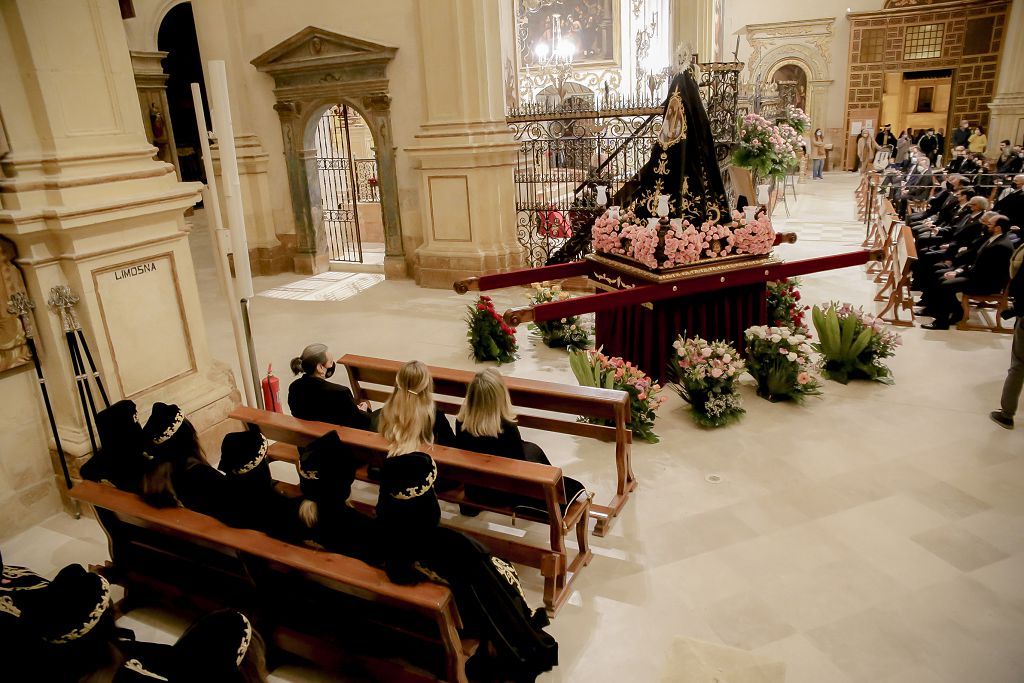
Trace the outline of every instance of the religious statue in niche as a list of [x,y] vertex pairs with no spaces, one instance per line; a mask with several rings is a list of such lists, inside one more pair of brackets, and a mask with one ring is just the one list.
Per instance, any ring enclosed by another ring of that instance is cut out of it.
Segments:
[[153,137],[153,143],[159,145],[163,145],[167,143],[167,138],[165,121],[163,113],[160,111],[155,102],[150,102],[149,115]]
[[18,316],[6,310],[12,294],[26,292],[25,284],[20,271],[14,263],[17,254],[14,244],[5,238],[0,237],[0,373],[30,362],[31,358],[26,341],[25,330]]
[[617,0],[516,0],[517,34],[519,38],[520,64],[524,66],[537,64],[558,47],[556,43],[559,37],[573,45],[573,64],[611,62],[615,61],[615,23],[618,17]]

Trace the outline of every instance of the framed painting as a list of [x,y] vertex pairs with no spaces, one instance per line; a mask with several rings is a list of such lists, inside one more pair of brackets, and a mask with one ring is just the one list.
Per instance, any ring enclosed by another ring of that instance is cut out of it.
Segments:
[[517,34],[518,57],[520,66],[536,66],[555,49],[558,37],[572,45],[573,64],[578,66],[617,64],[619,57],[619,0],[514,0]]

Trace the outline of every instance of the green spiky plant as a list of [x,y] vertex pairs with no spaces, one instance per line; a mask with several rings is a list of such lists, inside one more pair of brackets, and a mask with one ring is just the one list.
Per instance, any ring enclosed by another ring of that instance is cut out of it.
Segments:
[[[625,391],[630,396],[630,416],[627,424],[636,438],[652,443],[656,443],[660,440],[653,430],[657,410],[666,399],[659,395],[663,388],[638,368],[618,357],[608,357],[598,350],[570,349],[569,354],[570,367],[580,385],[584,386]],[[580,421],[613,426],[615,420],[600,420],[580,417]]]
[[881,361],[893,355],[901,340],[898,334],[887,331],[882,320],[853,307],[849,304],[838,304],[834,302],[824,309],[815,305],[812,310],[812,319],[819,341],[813,345],[814,350],[821,354],[821,368],[823,376],[846,385],[852,379],[865,379],[893,384],[892,371]]

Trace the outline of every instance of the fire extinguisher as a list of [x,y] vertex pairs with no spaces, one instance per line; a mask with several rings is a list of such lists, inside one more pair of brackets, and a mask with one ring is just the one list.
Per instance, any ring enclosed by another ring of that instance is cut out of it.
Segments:
[[268,365],[267,375],[261,380],[262,393],[264,405],[266,410],[283,413],[279,398],[279,381],[272,371],[272,365]]

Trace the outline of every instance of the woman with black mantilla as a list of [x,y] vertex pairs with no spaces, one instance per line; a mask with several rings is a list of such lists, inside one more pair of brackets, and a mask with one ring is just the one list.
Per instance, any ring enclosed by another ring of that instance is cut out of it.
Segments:
[[299,460],[297,467],[303,496],[298,512],[306,542],[333,552],[361,559],[372,564],[377,562],[375,549],[376,531],[375,520],[353,508],[348,502],[355,477],[357,463],[346,445],[341,442],[337,432],[331,431],[299,449]]
[[292,359],[290,366],[293,373],[300,376],[291,383],[288,390],[288,404],[292,415],[304,420],[317,421],[365,430],[372,430],[371,417],[365,404],[357,405],[349,388],[329,381],[336,369],[336,363],[329,355],[327,345],[317,343],[307,346],[300,356]]
[[413,583],[427,579],[446,584],[451,588],[464,625],[463,636],[482,640],[480,651],[467,663],[467,672],[473,679],[531,681],[557,664],[557,642],[542,629],[549,623],[543,608],[531,612],[513,565],[491,555],[483,545],[458,531],[440,526],[440,507],[434,487],[438,467],[427,452],[433,448],[433,401],[395,401],[397,396],[430,396],[433,384],[425,365],[415,361],[403,365],[396,379],[396,390],[381,412],[379,430],[389,440],[389,453],[381,469],[380,493],[377,505],[380,549],[387,575],[397,583]]
[[228,522],[240,527],[259,530],[281,540],[293,542],[301,536],[298,514],[300,499],[287,497],[279,491],[272,476],[267,456],[268,442],[257,427],[250,426],[246,431],[227,433],[222,440],[220,461],[218,467],[225,475],[229,483],[235,511]]
[[158,402],[153,405],[151,416],[142,430],[150,444],[147,451],[152,458],[150,467],[143,477],[141,491],[144,500],[155,507],[173,507],[180,506],[215,517],[225,523],[238,526],[238,511],[232,503],[232,486],[222,473],[208,463],[198,440],[197,431],[178,406]]

